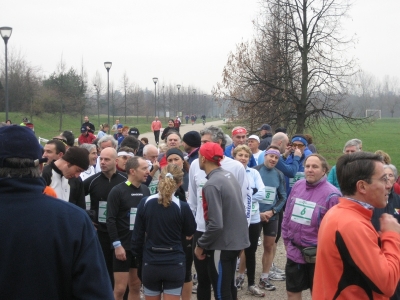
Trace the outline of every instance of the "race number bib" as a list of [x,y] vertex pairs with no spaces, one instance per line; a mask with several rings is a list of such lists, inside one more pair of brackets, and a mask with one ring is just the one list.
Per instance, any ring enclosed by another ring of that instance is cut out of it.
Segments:
[[101,223],[106,223],[107,205],[107,201],[99,201],[98,221]]
[[150,195],[153,195],[157,193],[158,182],[160,181],[156,180],[153,180],[149,185]]
[[131,208],[130,213],[130,230],[133,230],[134,228],[135,220],[137,212],[137,208]]
[[259,214],[259,203],[257,202],[252,202],[251,210],[251,214],[252,216],[256,214],[258,212]]
[[85,196],[85,202],[86,210],[90,210],[91,206],[91,202],[90,195],[86,195],[88,196]]
[[311,219],[316,205],[316,203],[308,201],[298,198],[296,198],[292,213],[291,220],[295,222],[304,225],[308,225],[308,227],[311,223]]
[[293,186],[297,181],[305,178],[305,176],[304,172],[297,172],[294,177],[295,178],[289,178],[289,186],[292,187],[293,187]]
[[259,202],[265,204],[272,205],[276,197],[276,187],[271,187],[265,186],[265,191],[264,198]]

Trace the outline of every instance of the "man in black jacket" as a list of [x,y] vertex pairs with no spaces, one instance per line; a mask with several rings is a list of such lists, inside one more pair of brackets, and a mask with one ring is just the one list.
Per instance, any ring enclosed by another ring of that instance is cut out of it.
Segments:
[[90,122],[88,116],[85,116],[84,118],[84,122],[81,127],[81,128],[83,127],[87,129],[90,133],[94,134],[95,128],[94,124]]
[[261,141],[259,147],[260,150],[265,150],[270,146],[272,139],[271,126],[268,124],[263,124],[260,128],[256,129],[260,131],[261,139]]

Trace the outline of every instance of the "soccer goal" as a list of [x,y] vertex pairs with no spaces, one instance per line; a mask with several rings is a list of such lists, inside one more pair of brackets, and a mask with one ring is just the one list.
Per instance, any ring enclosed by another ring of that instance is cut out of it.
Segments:
[[366,112],[365,116],[368,118],[382,119],[381,118],[381,110],[369,109],[367,109]]

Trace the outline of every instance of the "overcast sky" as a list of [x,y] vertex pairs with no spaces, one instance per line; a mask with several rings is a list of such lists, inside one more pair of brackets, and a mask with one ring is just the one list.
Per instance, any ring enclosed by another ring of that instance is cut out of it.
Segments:
[[[110,80],[117,87],[121,86],[121,79],[125,71],[130,81],[138,84],[143,88],[154,89],[152,77],[158,77],[162,85],[177,84],[194,86],[208,94],[216,83],[221,81],[221,74],[230,52],[235,50],[235,45],[251,38],[254,32],[252,22],[259,12],[259,1],[255,0],[156,0],[146,1],[130,0],[106,1],[74,0],[64,1],[44,0],[28,1],[13,0],[2,6],[0,14],[0,26],[13,26],[13,32],[8,44],[9,53],[19,51],[32,66],[40,66],[45,76],[55,71],[62,57],[68,67],[72,66],[80,70],[82,60],[87,73],[90,84],[97,70],[103,76],[106,84],[107,73],[103,63],[110,60],[113,64],[110,73]],[[354,53],[359,59],[361,67],[381,79],[384,75],[398,76],[400,68],[399,18],[400,2],[395,0],[358,0],[351,11],[352,20],[346,23],[346,29],[357,34],[358,41]],[[0,47],[0,55],[4,55],[4,42]]]

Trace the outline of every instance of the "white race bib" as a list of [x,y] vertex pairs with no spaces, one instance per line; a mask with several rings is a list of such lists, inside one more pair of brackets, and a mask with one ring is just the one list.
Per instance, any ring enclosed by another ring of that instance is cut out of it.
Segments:
[[316,205],[316,203],[298,198],[296,198],[291,217],[291,220],[295,222],[304,225],[308,225],[308,227],[311,223],[311,219]]
[[107,211],[107,201],[99,201],[98,221],[101,223],[106,223]]
[[150,195],[153,195],[157,193],[158,182],[159,182],[158,180],[155,180],[151,181],[151,182],[148,187],[150,191]]
[[86,210],[90,210],[91,206],[91,204],[90,195],[86,195],[88,196],[85,196],[85,200]]
[[289,186],[292,187],[293,187],[293,186],[297,181],[305,178],[305,176],[304,172],[297,172],[294,177],[295,178],[289,178]]
[[259,203],[257,202],[252,202],[251,210],[251,214],[252,216],[256,214],[257,213],[259,213]]
[[130,213],[130,230],[133,230],[134,228],[135,220],[137,212],[137,208],[131,208]]
[[265,190],[264,197],[261,201],[258,202],[265,204],[272,205],[275,200],[276,196],[276,187],[273,187],[265,186]]

